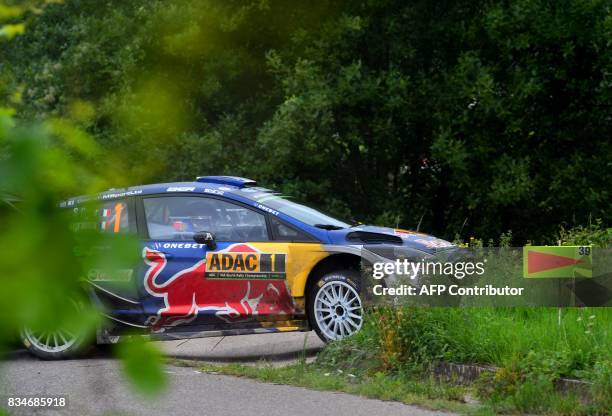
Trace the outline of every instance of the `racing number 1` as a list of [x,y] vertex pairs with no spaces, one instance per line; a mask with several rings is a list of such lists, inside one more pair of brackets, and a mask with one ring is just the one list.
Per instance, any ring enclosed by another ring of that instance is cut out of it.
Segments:
[[115,220],[113,232],[117,234],[120,230],[121,222],[121,213],[123,209],[123,204],[118,202],[115,206]]

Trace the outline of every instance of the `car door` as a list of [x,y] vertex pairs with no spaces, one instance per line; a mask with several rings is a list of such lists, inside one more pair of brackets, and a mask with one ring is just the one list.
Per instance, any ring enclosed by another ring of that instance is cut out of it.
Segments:
[[[274,320],[273,315],[292,313],[293,303],[286,284],[286,252],[270,250],[268,225],[265,214],[250,207],[217,197],[188,194],[159,195],[142,198],[141,215],[145,222],[146,234],[143,246],[142,294],[144,310],[148,316],[147,323],[155,331],[164,331],[181,326],[203,326],[198,330],[206,330],[257,326],[263,321]],[[194,242],[194,232],[212,232],[215,237],[215,246]],[[267,250],[259,248],[265,243]]]
[[133,261],[135,253],[126,253],[125,259],[116,255],[120,247],[132,249],[132,239],[137,233],[134,202],[130,197],[104,200],[97,202],[86,202],[74,208],[75,220],[74,227],[78,230],[89,230],[96,229],[107,235],[87,251],[97,256],[101,253],[113,252],[113,258],[101,256],[99,260],[94,262],[95,266],[87,271],[87,281],[90,285],[92,300],[110,319],[124,324],[138,326],[142,323],[142,309],[139,301],[140,297]]

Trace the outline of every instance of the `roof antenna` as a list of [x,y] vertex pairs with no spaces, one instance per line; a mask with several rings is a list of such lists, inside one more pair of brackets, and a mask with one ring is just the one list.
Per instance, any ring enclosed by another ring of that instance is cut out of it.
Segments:
[[460,229],[459,234],[460,236],[467,222],[468,218],[469,217],[466,217]]
[[422,222],[422,220],[425,214],[423,214],[420,219],[418,223],[416,228],[416,232],[419,232],[420,231],[420,227]]

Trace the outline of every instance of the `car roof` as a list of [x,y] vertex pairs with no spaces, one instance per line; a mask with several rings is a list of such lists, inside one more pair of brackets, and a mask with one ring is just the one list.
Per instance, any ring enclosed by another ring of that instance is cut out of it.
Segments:
[[68,199],[61,205],[68,206],[82,202],[94,200],[110,200],[135,196],[158,194],[188,193],[220,195],[231,194],[242,189],[248,188],[248,192],[240,193],[240,197],[248,199],[248,193],[271,193],[271,190],[265,188],[257,187],[257,183],[253,180],[234,176],[198,176],[195,181],[175,182],[149,184],[132,186],[125,188],[112,188],[106,191],[93,195],[86,195]]
[[272,190],[257,186],[256,182],[252,180],[238,177],[217,176],[199,177],[194,181],[161,183],[133,186],[125,188],[112,189],[93,195],[89,195],[71,198],[61,203],[60,207],[71,208],[80,204],[95,201],[109,201],[131,197],[166,194],[187,195],[191,194],[200,195],[222,196],[267,212],[275,216],[280,216],[293,225],[298,227],[301,231],[305,231],[319,241],[327,241],[327,232],[300,222],[288,215],[270,208],[259,202],[260,197],[275,194]]

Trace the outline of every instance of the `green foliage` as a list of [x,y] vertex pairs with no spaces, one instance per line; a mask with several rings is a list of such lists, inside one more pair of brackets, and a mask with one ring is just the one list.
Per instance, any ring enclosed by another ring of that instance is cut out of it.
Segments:
[[24,14],[24,8],[17,5],[10,5],[0,4],[0,41],[5,40],[9,40],[24,33],[25,27],[23,23],[16,21]]
[[[58,149],[50,149],[49,137],[41,131],[9,129],[7,135],[0,136],[0,146],[5,152],[0,162],[0,187],[3,195],[0,207],[0,243],[11,250],[4,250],[0,257],[3,264],[2,277],[4,287],[1,304],[3,338],[17,332],[23,324],[41,324],[48,327],[65,324],[67,320],[73,319],[67,299],[80,297],[79,277],[85,275],[86,265],[82,257],[67,263],[64,258],[72,257],[77,237],[69,230],[70,219],[67,212],[58,208],[57,195],[63,190],[74,191],[82,184],[77,179],[82,172],[66,161],[70,158]],[[85,319],[89,331],[94,322]],[[58,169],[57,165],[64,166],[66,170]],[[50,310],[57,311],[52,315],[48,314]]]
[[134,381],[134,386],[142,393],[148,395],[153,395],[159,392],[166,384],[166,379],[163,372],[163,358],[159,350],[152,343],[147,343],[144,338],[136,336],[125,340],[115,346],[117,355],[122,361],[123,368],[125,373],[130,379]]
[[235,174],[250,176],[340,216],[428,231],[445,237],[476,234],[486,240],[512,228],[516,241],[542,242],[555,235],[559,224],[586,224],[590,218],[612,219],[610,204],[610,83],[612,22],[608,0],[569,0],[553,3],[537,0],[478,2],[334,2],[322,0],[308,5],[280,2],[195,0],[108,2],[72,0],[48,6],[43,14],[29,20],[27,32],[0,48],[6,59],[0,63],[0,71],[12,81],[13,90],[24,86],[18,113],[22,118],[69,117],[90,131],[108,154],[127,161],[142,160],[145,165],[126,163],[126,175],[136,181],[190,179],[199,174]]
[[562,245],[592,245],[596,247],[605,248],[612,246],[612,228],[607,228],[603,227],[602,221],[598,219],[594,222],[590,222],[585,226],[580,225],[569,229],[562,227],[559,233],[559,239]]
[[[586,414],[608,408],[611,382],[610,375],[611,315],[609,309],[565,309],[560,319],[556,308],[422,308],[408,307],[400,309],[392,308],[375,310],[357,335],[329,346],[318,356],[317,365],[326,370],[339,369],[366,377],[381,373],[391,378],[399,376],[417,377],[424,372],[428,374],[433,364],[441,361],[462,363],[491,364],[499,367],[499,371],[479,383],[480,396],[497,411],[539,412],[552,410],[560,414],[574,414],[568,409],[582,409],[575,414]],[[593,406],[584,406],[576,399],[555,393],[555,381],[561,377],[578,378],[593,382]]]
[[608,360],[608,361],[599,362],[595,364],[595,377],[593,387],[591,392],[595,401],[602,404],[602,408],[612,409],[612,361]]
[[[576,415],[607,414],[610,402],[609,395],[611,386],[600,381],[594,382],[592,399],[588,402],[581,398],[574,392],[564,394],[555,390],[555,381],[558,377],[558,369],[563,360],[559,361],[559,355],[551,357],[548,353],[532,351],[524,357],[515,357],[494,373],[483,375],[477,384],[479,393],[496,412],[504,413],[518,410],[522,413],[546,413],[566,415]],[[597,364],[596,374],[598,379],[605,377],[609,374],[610,368],[604,368],[601,364]]]
[[[606,414],[598,412],[582,402],[577,397],[570,395],[563,395],[555,392],[549,380],[540,376],[518,379],[514,378],[514,374],[503,373],[497,379],[485,381],[495,387],[481,391],[480,395],[486,395],[486,404],[497,414],[517,412],[524,414],[548,414],[577,416],[581,415]],[[509,377],[508,381],[502,378]]]
[[[65,121],[51,120],[44,124],[27,128],[12,126],[0,118],[0,244],[7,249],[0,251],[1,274],[0,279],[3,289],[0,293],[0,349],[4,350],[23,328],[46,332],[61,329],[76,334],[90,342],[101,320],[100,312],[90,301],[83,287],[83,280],[91,270],[106,270],[110,272],[133,267],[138,258],[138,243],[132,236],[106,235],[89,228],[77,229],[74,221],[96,224],[95,219],[83,213],[60,207],[61,198],[81,193],[92,193],[104,189],[110,181],[117,182],[114,172],[122,171],[117,165],[92,163],[101,154],[98,145],[87,135]],[[154,360],[153,346],[130,345],[121,356],[125,361],[127,375],[143,390],[150,391],[160,386],[164,375]]]
[[[0,8],[0,243],[12,249],[1,255],[5,288],[0,296],[1,342],[25,323],[46,327],[75,321],[63,302],[67,296],[80,297],[78,279],[92,266],[110,267],[108,258],[130,262],[130,241],[115,241],[118,256],[81,255],[67,265],[73,249],[103,243],[99,236],[71,233],[67,214],[56,207],[60,198],[138,182],[189,179],[199,174],[234,174],[250,176],[338,215],[395,226],[416,227],[442,236],[479,235],[468,244],[478,247],[501,234],[500,246],[530,240],[537,244],[558,233],[562,243],[610,246],[611,193],[610,92],[612,22],[608,0],[449,2],[413,1],[288,3],[279,1],[159,0],[107,1],[69,0],[62,2],[13,2]],[[352,366],[371,378],[382,370],[395,374],[417,371],[437,360],[496,363],[508,371],[495,388],[515,388],[520,377],[535,377],[512,393],[512,409],[539,410],[536,397],[556,376],[573,375],[594,379],[597,400],[610,396],[609,315],[598,311],[591,327],[580,311],[566,312],[560,328],[552,311],[500,310],[379,310],[360,335],[328,348],[317,365]],[[119,348],[127,372],[146,393],[162,386],[157,353],[136,341]],[[398,380],[376,380],[392,399],[405,393]],[[95,314],[84,313],[80,331],[90,334],[97,321]],[[31,129],[16,128],[13,119],[45,121]],[[330,389],[351,384],[336,378],[326,384]],[[47,310],[57,311],[51,323]],[[314,386],[321,374],[311,375]]]

